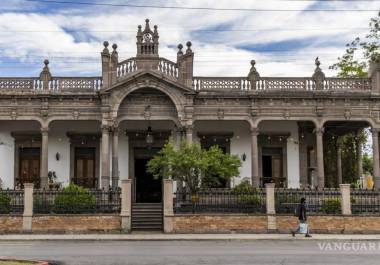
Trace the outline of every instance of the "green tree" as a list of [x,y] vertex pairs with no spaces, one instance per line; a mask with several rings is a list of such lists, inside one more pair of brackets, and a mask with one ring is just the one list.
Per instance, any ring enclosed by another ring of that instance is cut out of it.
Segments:
[[363,171],[364,173],[372,175],[373,173],[373,157],[368,154],[369,153],[364,153],[363,158]]
[[351,43],[346,44],[346,50],[344,55],[338,58],[338,62],[329,67],[331,69],[338,70],[337,77],[367,77],[368,69],[370,62],[378,61],[380,56],[380,11],[377,16],[370,19],[369,28],[369,33],[363,38],[358,37],[354,39]]
[[222,185],[230,180],[232,176],[237,176],[239,173],[239,167],[241,167],[241,161],[237,155],[225,154],[219,146],[215,145],[209,149],[204,151],[204,156],[206,168],[205,169],[204,176],[202,180],[202,187],[207,188],[221,187]]
[[201,187],[213,187],[220,181],[223,179],[228,181],[232,177],[238,175],[238,169],[242,164],[237,156],[223,153],[221,149],[217,147],[213,147],[208,150],[202,149],[199,143],[187,144],[185,141],[181,142],[180,148],[176,150],[173,144],[170,140],[148,163],[147,168],[148,172],[152,174],[156,178],[169,178],[181,181],[185,183],[188,190],[193,193],[197,191]]

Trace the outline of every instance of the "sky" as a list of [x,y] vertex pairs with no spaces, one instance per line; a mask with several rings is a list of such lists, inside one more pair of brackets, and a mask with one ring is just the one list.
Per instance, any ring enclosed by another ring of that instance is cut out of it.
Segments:
[[[71,0],[64,4],[28,1],[24,0],[1,0],[0,9],[0,76],[38,76],[43,66],[43,61],[46,57],[50,62],[50,70],[54,76],[101,76],[100,54],[105,40],[118,44],[119,60],[123,60],[136,55],[136,31],[139,24],[144,25],[146,17],[150,19],[152,27],[157,24],[160,38],[159,55],[175,62],[178,43],[184,44],[190,40],[193,44],[192,48],[195,54],[194,74],[198,76],[247,76],[250,68],[250,60],[256,60],[256,67],[261,76],[311,76],[315,68],[314,61],[318,55],[323,70],[327,76],[333,76],[337,73],[328,69],[345,50],[345,44],[352,41],[355,37],[366,35],[370,18],[376,16],[380,7],[380,0],[365,1],[361,0],[354,1],[270,0],[116,0]],[[100,5],[104,3],[111,4],[153,5],[158,6],[227,8],[284,10],[267,12],[187,9],[141,8]],[[316,9],[329,9],[337,12],[312,12]],[[79,2],[95,3],[99,5],[74,4]],[[336,11],[344,9],[355,10],[351,12]],[[366,12],[358,12],[362,9],[373,10]]]

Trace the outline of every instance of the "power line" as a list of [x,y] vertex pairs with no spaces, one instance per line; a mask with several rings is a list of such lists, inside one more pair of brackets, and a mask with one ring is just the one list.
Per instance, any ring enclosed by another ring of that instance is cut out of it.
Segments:
[[96,6],[119,7],[142,8],[165,9],[188,10],[193,10],[216,11],[232,11],[255,12],[296,12],[300,11],[305,12],[369,12],[380,11],[377,9],[269,9],[247,8],[226,8],[204,7],[196,7],[174,6],[148,5],[123,4],[101,3],[81,2],[67,1],[45,0],[23,0],[30,2],[36,2],[50,4],[61,4],[84,5]]

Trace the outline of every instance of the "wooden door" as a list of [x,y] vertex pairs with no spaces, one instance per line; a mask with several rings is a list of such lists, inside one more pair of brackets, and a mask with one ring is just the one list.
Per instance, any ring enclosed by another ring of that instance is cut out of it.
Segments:
[[40,148],[20,148],[19,151],[19,162],[20,160],[19,169],[19,176],[16,185],[19,183],[21,184],[28,183],[33,183],[36,188],[40,188]]
[[74,177],[73,181],[75,184],[83,187],[92,189],[97,187],[97,183],[95,173],[95,148],[81,147],[77,147],[75,150],[75,168]]
[[284,183],[282,183],[283,181],[283,172],[282,163],[282,159],[281,155],[272,155],[272,176],[273,182],[277,183],[276,184],[276,187],[283,187]]

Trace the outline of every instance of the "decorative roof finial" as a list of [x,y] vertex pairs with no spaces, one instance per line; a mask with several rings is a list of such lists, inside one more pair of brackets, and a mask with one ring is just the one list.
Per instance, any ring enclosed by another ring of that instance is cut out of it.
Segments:
[[44,61],[45,67],[48,67],[49,61],[50,60],[46,59]]
[[248,79],[251,83],[251,89],[255,90],[256,88],[257,90],[256,84],[256,80],[257,82],[260,78],[260,76],[255,67],[256,62],[255,60],[251,60],[251,67],[250,71],[248,75]]
[[116,46],[118,45],[114,43],[112,46],[113,50],[116,50],[118,46]]
[[316,65],[318,69],[320,65],[321,64],[318,57],[316,57],[315,61],[315,65]]
[[187,54],[192,52],[191,48],[192,44],[191,41],[188,41],[186,44],[187,48],[186,52]]
[[183,46],[180,42],[180,45],[179,43],[177,47],[178,49],[177,55],[183,55],[182,48],[183,50]]
[[317,58],[316,56],[315,62],[316,68],[312,77],[315,83],[315,89],[318,90],[323,90],[324,88],[324,83],[325,75],[320,67],[321,63],[318,56]]
[[145,27],[145,31],[150,31],[149,19],[147,19],[145,20],[146,24]]
[[109,54],[108,45],[109,47],[109,42],[108,41],[104,41],[103,44],[104,48],[102,52],[104,54]]

